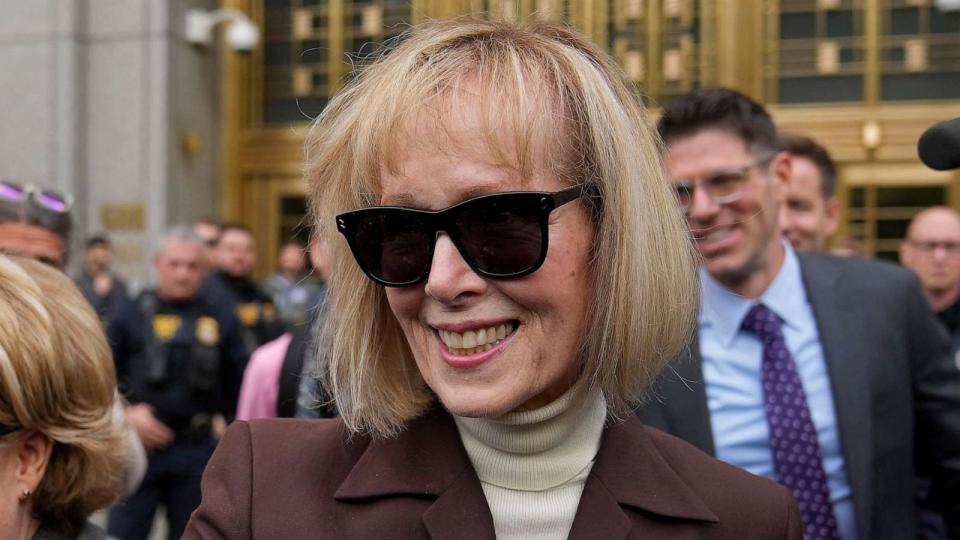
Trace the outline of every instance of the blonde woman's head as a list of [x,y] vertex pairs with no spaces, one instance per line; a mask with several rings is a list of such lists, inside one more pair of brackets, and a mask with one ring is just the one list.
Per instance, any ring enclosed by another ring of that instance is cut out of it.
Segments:
[[[437,396],[455,413],[483,416],[536,405],[535,393],[546,399],[575,383],[601,390],[615,413],[639,398],[655,374],[686,342],[694,324],[698,290],[692,250],[682,216],[662,171],[657,140],[638,96],[605,52],[565,27],[549,24],[524,26],[488,21],[436,21],[411,29],[388,54],[363,67],[316,121],[307,140],[307,171],[313,211],[320,233],[330,240],[334,260],[328,300],[329,312],[320,346],[327,386],[349,428],[388,436],[426,409]],[[499,281],[470,274],[447,291],[438,273],[448,259],[468,270],[441,234],[436,244],[430,278],[416,286],[385,289],[366,278],[342,238],[333,233],[336,214],[383,203],[437,210],[477,195],[502,191],[556,191],[576,185],[589,194],[550,213],[550,248],[542,267],[526,278]],[[467,372],[433,360],[444,331],[459,332],[488,320],[478,313],[499,313],[489,321],[510,323],[521,339],[534,338],[529,361],[537,370],[512,360],[516,377],[490,377],[508,396],[497,396],[496,387],[469,386],[494,370]],[[469,293],[497,299],[494,307],[471,309],[461,302],[465,282],[478,287]],[[558,369],[544,352],[572,357],[572,370]]]
[[97,317],[70,279],[59,271],[29,259],[0,255],[0,424],[10,432],[0,438],[0,452],[16,464],[15,474],[4,467],[2,481],[4,496],[14,495],[13,504],[28,511],[33,519],[69,534],[75,534],[92,512],[109,504],[119,495],[125,438],[112,413],[116,385],[111,353]]

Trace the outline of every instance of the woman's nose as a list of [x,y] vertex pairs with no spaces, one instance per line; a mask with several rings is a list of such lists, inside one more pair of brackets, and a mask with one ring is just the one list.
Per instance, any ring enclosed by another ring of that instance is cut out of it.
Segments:
[[472,270],[448,235],[441,232],[436,240],[430,271],[425,288],[426,294],[444,304],[455,304],[475,295],[482,293],[487,285],[487,280]]

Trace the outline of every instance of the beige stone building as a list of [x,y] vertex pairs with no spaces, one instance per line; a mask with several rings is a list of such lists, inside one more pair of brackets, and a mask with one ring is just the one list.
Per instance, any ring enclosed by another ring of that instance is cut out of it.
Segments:
[[[767,104],[782,127],[818,138],[839,161],[842,236],[859,240],[871,255],[893,258],[910,216],[927,205],[948,204],[960,209],[960,173],[929,171],[916,158],[916,139],[929,124],[960,115],[960,17],[960,2],[945,0],[95,0],[0,0],[0,95],[4,121],[0,128],[0,176],[59,186],[77,193],[81,231],[106,230],[118,240],[121,270],[142,278],[148,245],[166,225],[210,215],[251,225],[260,241],[260,273],[266,273],[281,240],[303,232],[302,142],[306,126],[349,75],[353,61],[379,50],[408,25],[429,18],[470,14],[514,20],[542,19],[569,22],[609,50],[653,107],[693,88],[717,85],[736,87]],[[186,11],[197,8],[232,8],[248,14],[261,30],[261,42],[250,52],[234,52],[221,36],[208,46],[190,45],[184,35]]]

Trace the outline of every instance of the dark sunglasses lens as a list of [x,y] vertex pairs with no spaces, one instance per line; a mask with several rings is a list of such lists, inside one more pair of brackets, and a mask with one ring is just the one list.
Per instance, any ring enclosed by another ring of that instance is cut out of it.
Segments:
[[42,206],[50,210],[57,212],[66,212],[68,209],[68,203],[64,196],[58,193],[50,191],[43,191],[36,195],[36,201]]
[[18,201],[23,199],[25,194],[24,187],[14,183],[6,181],[0,181],[0,198],[13,201]]
[[508,276],[527,272],[540,261],[544,244],[543,231],[541,225],[541,196],[523,196],[509,195],[478,200],[461,211],[456,220],[457,234],[465,256],[474,267],[484,273],[496,276]]
[[353,237],[354,251],[359,263],[369,273],[384,281],[391,283],[407,283],[417,280],[427,272],[431,263],[431,238],[422,220],[407,212],[390,212],[371,213],[356,220]]

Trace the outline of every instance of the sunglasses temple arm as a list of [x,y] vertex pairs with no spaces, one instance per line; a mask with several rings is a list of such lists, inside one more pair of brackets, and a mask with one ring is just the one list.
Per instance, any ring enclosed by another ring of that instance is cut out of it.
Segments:
[[553,195],[553,199],[555,207],[558,207],[567,203],[577,198],[584,197],[595,198],[599,195],[595,186],[588,184],[579,184],[557,192]]

